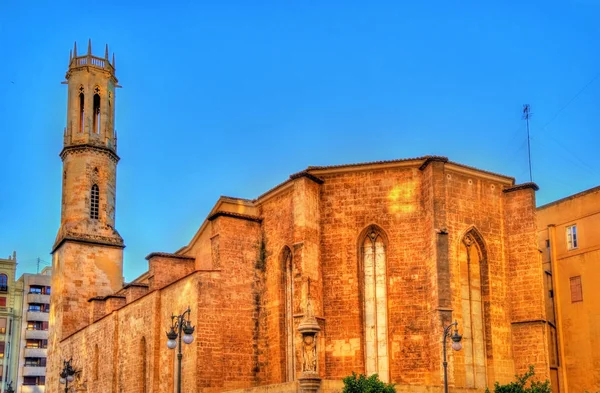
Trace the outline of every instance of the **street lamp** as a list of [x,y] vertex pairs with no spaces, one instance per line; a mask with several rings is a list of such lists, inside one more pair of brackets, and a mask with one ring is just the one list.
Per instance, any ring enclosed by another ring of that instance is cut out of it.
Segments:
[[[191,309],[188,305],[188,309],[178,316],[174,315],[171,316],[171,324],[170,331],[166,333],[168,339],[167,346],[170,349],[174,349],[178,347],[178,351],[177,355],[178,363],[177,388],[177,393],[181,393],[181,371],[182,349],[182,339],[185,344],[191,344],[193,341],[193,335],[195,328],[191,325],[190,316]],[[177,343],[177,338],[179,338]]]
[[75,369],[73,368],[71,364],[72,360],[72,357],[71,359],[63,361],[63,369],[60,374],[60,378],[59,380],[61,384],[65,384],[65,393],[68,393],[68,390],[69,382],[73,382],[75,373],[76,373]]
[[12,382],[10,382],[7,384],[6,393],[13,393],[15,392],[12,386]]
[[[462,343],[461,345],[462,336],[458,332],[458,325],[457,320],[449,325],[444,329],[443,342],[443,357],[444,379],[444,393],[448,393],[447,365],[447,359],[446,346],[447,338],[451,336],[452,342],[451,346],[453,350],[458,351],[462,349]],[[455,326],[454,333],[450,335],[451,326]]]

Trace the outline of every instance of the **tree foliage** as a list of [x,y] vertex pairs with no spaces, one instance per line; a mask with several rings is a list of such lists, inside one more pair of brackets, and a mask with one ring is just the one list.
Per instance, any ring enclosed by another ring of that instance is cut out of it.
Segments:
[[386,384],[378,379],[378,375],[374,374],[367,378],[364,374],[357,375],[354,371],[351,376],[346,377],[343,379],[344,387],[342,393],[396,393],[396,391],[393,384]]
[[[520,376],[515,374],[516,381],[504,385],[500,385],[497,381],[494,386],[494,393],[551,393],[551,389],[549,379],[543,382],[539,381],[529,380],[535,375],[533,366],[529,366],[529,371]],[[486,387],[486,393],[490,393],[489,389]],[[527,385],[529,381],[529,387]]]

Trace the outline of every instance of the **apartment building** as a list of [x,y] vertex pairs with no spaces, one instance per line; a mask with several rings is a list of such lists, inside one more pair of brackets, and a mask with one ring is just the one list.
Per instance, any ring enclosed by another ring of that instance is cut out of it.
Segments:
[[50,295],[51,267],[46,267],[38,274],[25,273],[17,280],[17,287],[22,289],[22,307],[21,312],[23,322],[20,326],[19,336],[21,336],[18,355],[16,391],[20,393],[45,393],[46,362],[48,341],[48,329],[50,305]]
[[546,277],[547,312],[549,324],[549,344],[554,391],[579,393],[587,391],[595,392],[600,390],[600,354],[598,350],[600,344],[600,287],[597,283],[600,275],[600,186],[599,186],[539,207],[537,213],[538,240]]
[[20,291],[15,282],[15,275],[17,263],[17,256],[15,251],[5,259],[0,258],[0,391],[4,392],[9,382],[13,382],[13,389],[15,385],[16,373],[15,361],[18,354],[19,334],[21,317]]

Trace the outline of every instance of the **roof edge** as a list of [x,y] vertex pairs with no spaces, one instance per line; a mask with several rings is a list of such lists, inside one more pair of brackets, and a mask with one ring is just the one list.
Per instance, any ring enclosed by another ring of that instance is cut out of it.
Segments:
[[539,188],[536,183],[532,182],[526,182],[528,183],[524,183],[516,185],[512,187],[507,188],[503,190],[503,193],[507,193],[526,189],[533,189],[533,190],[538,192]]

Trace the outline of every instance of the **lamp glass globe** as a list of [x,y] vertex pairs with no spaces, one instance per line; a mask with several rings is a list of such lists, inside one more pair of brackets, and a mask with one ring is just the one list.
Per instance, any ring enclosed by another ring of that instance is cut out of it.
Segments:
[[192,343],[194,339],[193,335],[189,334],[185,334],[182,338],[185,344],[190,344]]
[[176,341],[174,340],[168,340],[167,343],[167,347],[170,349],[175,349],[177,345]]
[[452,349],[456,351],[460,351],[462,348],[462,344],[459,342],[453,342],[452,345]]
[[67,381],[72,382],[74,380],[74,376],[72,375],[68,375],[66,378]]
[[66,383],[66,379],[61,377],[59,380],[59,381],[61,384],[65,384]]

